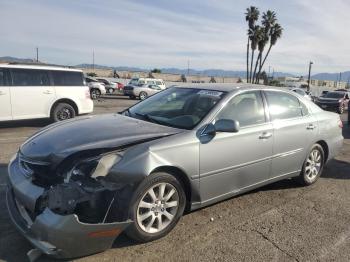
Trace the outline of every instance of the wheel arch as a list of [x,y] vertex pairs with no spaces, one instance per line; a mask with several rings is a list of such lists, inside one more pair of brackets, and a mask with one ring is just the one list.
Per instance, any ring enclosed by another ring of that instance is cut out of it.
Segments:
[[192,195],[192,189],[190,180],[187,174],[181,169],[177,167],[171,166],[160,166],[156,168],[149,174],[160,172],[164,172],[172,175],[177,179],[183,184],[186,196],[186,204],[185,211],[187,212],[191,209]]
[[315,143],[318,144],[322,147],[322,148],[324,152],[325,156],[325,158],[324,162],[326,163],[328,159],[329,153],[329,148],[327,143],[323,140],[320,140]]
[[58,100],[54,102],[50,109],[50,113],[49,115],[51,118],[54,109],[58,104],[62,103],[66,103],[72,106],[74,109],[76,113],[76,115],[79,115],[79,110],[77,105],[73,100],[66,98],[61,98],[63,99],[58,99]]

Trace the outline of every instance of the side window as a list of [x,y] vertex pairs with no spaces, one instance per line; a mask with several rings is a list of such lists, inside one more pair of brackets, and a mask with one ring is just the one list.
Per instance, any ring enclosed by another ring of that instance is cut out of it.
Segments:
[[15,86],[49,86],[50,84],[48,73],[48,71],[44,70],[21,69],[11,69],[12,79],[14,87]]
[[[53,82],[55,86],[82,86],[84,85],[83,80],[83,76],[81,72],[58,71],[57,71],[51,71],[52,76],[53,78]],[[87,82],[91,82],[91,80],[87,78],[86,81]]]
[[228,119],[235,120],[239,121],[241,127],[253,125],[260,124],[265,122],[265,115],[263,102],[260,91],[250,91],[238,95],[232,98],[217,116],[215,120],[224,119]]
[[304,91],[299,89],[294,89],[296,90],[292,90],[302,96],[306,95],[305,94]]
[[298,98],[290,94],[282,92],[276,91],[265,91],[266,96],[269,107],[270,116],[272,121],[274,120],[281,119],[287,119],[291,118],[300,117],[303,115],[302,110],[302,106],[301,106]]

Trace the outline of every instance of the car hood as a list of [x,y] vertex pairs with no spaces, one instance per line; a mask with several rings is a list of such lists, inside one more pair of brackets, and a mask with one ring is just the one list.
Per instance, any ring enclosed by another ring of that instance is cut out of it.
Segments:
[[156,139],[183,132],[183,130],[160,125],[117,114],[107,114],[109,115],[90,116],[82,117],[57,123],[49,126],[39,131],[26,141],[20,148],[20,154],[24,157],[28,158],[32,160],[50,162],[59,162],[68,156],[75,153],[85,151],[102,149],[106,151],[125,147]]

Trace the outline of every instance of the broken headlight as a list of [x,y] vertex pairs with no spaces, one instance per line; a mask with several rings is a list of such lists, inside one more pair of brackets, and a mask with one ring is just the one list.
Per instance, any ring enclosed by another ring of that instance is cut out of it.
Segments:
[[74,166],[68,174],[65,180],[66,183],[69,182],[72,176],[83,176],[93,178],[95,179],[99,177],[103,177],[107,175],[112,166],[117,163],[121,160],[124,152],[117,152],[115,153],[111,153],[104,155],[96,157],[85,159],[80,161],[76,164]]

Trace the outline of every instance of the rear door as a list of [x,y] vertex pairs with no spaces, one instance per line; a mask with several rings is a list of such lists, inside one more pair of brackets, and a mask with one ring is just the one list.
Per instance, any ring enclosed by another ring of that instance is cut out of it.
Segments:
[[272,168],[271,177],[275,177],[295,174],[301,171],[304,159],[314,140],[318,129],[317,121],[308,111],[305,105],[295,96],[286,92],[274,90],[270,90],[268,91],[264,91],[268,105],[270,117],[274,127]]
[[8,74],[8,70],[6,69],[0,69],[0,121],[11,120],[12,120],[11,103],[10,90]]
[[24,69],[10,69],[11,79],[12,77],[11,98],[13,119],[17,119],[40,118],[49,117],[51,107],[55,100],[55,90],[51,83],[48,70]]

